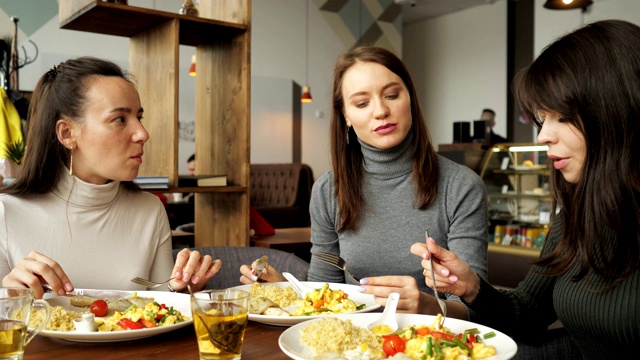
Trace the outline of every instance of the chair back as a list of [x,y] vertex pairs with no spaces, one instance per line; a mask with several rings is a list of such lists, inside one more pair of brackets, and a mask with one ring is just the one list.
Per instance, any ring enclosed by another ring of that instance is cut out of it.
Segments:
[[[268,263],[281,273],[285,271],[291,273],[297,278],[302,281],[306,281],[309,267],[309,263],[291,253],[275,249],[256,247],[246,247],[221,246],[217,247],[196,247],[191,249],[199,251],[202,255],[210,255],[215,259],[222,259],[222,267],[219,272],[210,279],[205,288],[210,289],[219,289],[242,285],[239,279],[242,276],[239,270],[241,266],[245,264],[250,266],[252,262],[264,255],[267,255],[269,259]],[[173,253],[174,261],[177,253],[182,249],[174,249]]]

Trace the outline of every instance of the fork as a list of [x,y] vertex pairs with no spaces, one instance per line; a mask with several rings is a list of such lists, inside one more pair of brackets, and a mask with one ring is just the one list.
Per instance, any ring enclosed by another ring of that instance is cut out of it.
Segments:
[[[442,312],[442,320],[440,324],[440,328],[442,328],[443,327],[447,312],[447,306],[445,302],[439,296],[436,285],[435,284],[435,276],[433,262],[433,255],[432,257],[430,253],[430,266],[431,274],[433,282],[433,287],[434,295],[437,301]],[[425,231],[425,240],[429,238],[428,231]]]
[[174,279],[176,278],[174,277],[173,277],[165,281],[160,283],[151,281],[150,280],[138,277],[134,277],[136,278],[131,279],[131,281],[140,285],[142,285],[148,288],[156,288],[165,284]]
[[355,282],[359,283],[360,279],[356,277],[351,273],[346,264],[345,260],[338,256],[330,253],[320,251],[315,254],[317,259],[328,264],[336,267],[341,269],[347,273]]

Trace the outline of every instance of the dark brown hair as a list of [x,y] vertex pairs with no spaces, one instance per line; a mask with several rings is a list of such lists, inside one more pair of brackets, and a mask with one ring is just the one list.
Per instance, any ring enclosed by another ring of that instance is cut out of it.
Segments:
[[[363,179],[363,157],[360,145],[353,131],[348,132],[343,114],[344,100],[342,96],[342,84],[344,76],[349,68],[359,62],[372,62],[384,66],[401,78],[409,93],[410,98],[413,131],[409,133],[412,137],[413,151],[413,181],[416,191],[415,206],[423,210],[435,199],[438,177],[438,166],[436,153],[431,143],[430,137],[417,97],[412,79],[408,71],[400,59],[391,52],[383,48],[368,46],[358,46],[338,58],[333,77],[333,106],[330,129],[331,151],[336,195],[340,214],[340,224],[337,231],[357,229],[360,224],[365,205],[365,200],[362,193]],[[351,137],[348,145],[346,140],[347,136]]]
[[[591,270],[616,284],[639,268],[640,254],[640,27],[624,21],[609,20],[589,24],[559,39],[547,47],[537,59],[517,76],[515,90],[522,108],[539,129],[543,126],[535,116],[537,110],[556,111],[566,121],[575,125],[583,135],[586,143],[586,159],[577,183],[568,183],[557,169],[551,172],[554,197],[554,208],[560,207],[565,226],[564,237],[553,253],[537,262],[542,265],[549,265],[549,275],[563,274],[577,263],[580,269],[575,279],[583,279]],[[613,236],[616,243],[610,243]]]
[[[130,79],[120,67],[111,62],[91,57],[82,57],[64,62],[52,68],[41,76],[34,90],[27,115],[28,129],[27,146],[21,170],[13,183],[0,192],[16,195],[43,194],[51,191],[59,179],[65,165],[68,166],[70,151],[59,142],[56,133],[56,122],[61,118],[65,117],[77,122],[82,121],[87,101],[86,94],[91,84],[91,78],[97,76],[114,76],[123,78],[131,83]],[[121,182],[127,188],[133,190],[140,190],[133,182]]]

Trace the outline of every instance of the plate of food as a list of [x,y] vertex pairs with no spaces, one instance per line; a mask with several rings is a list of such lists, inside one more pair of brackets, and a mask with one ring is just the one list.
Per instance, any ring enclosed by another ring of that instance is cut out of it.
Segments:
[[486,326],[458,319],[447,318],[443,328],[439,328],[440,316],[397,313],[396,316],[400,329],[390,336],[383,338],[367,330],[367,325],[378,318],[380,314],[341,314],[294,325],[283,332],[279,338],[279,345],[282,351],[292,359],[300,360],[309,359],[386,359],[394,350],[402,349],[406,357],[397,356],[393,359],[420,359],[429,351],[433,354],[440,352],[445,359],[468,354],[469,344],[473,343],[473,359],[479,358],[495,360],[505,360],[513,358],[517,351],[517,345],[509,336]]
[[345,284],[316,282],[304,282],[300,283],[313,290],[302,299],[295,291],[289,282],[261,283],[254,283],[250,285],[243,285],[234,287],[251,293],[250,302],[249,320],[271,325],[290,326],[312,319],[342,313],[355,313],[370,312],[380,308],[372,294],[363,294],[357,290],[358,286]]
[[[190,304],[190,296],[186,294],[157,291],[109,291],[103,291],[104,296],[97,295],[91,296],[82,295],[72,296],[52,296],[48,293],[44,299],[52,306],[52,316],[46,328],[38,334],[42,336],[80,342],[110,342],[132,340],[148,337],[178,329],[192,324]],[[33,310],[29,327],[34,328],[44,318],[44,310]]]

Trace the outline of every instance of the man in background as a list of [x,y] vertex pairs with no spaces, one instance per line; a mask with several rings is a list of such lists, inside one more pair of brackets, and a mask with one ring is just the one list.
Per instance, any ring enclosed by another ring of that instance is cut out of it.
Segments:
[[195,174],[195,154],[193,154],[188,158],[187,162],[187,166],[189,175],[194,176]]
[[479,119],[486,121],[490,121],[490,138],[489,142],[492,144],[508,142],[508,139],[505,138],[495,133],[494,133],[493,129],[496,123],[495,120],[495,111],[489,108],[486,108],[482,110],[481,118]]

